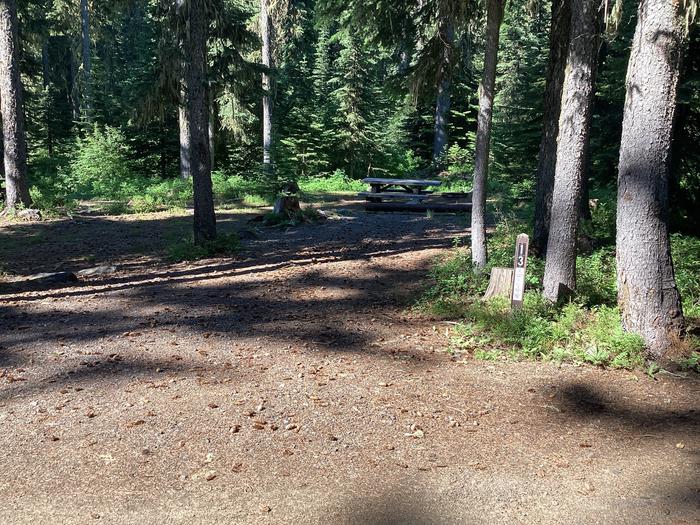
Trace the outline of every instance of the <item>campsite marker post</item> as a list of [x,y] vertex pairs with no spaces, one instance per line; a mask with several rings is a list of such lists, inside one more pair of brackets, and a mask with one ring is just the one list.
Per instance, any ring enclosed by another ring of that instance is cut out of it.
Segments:
[[517,236],[514,260],[514,272],[511,299],[511,308],[518,309],[522,308],[524,298],[525,280],[529,242],[529,238],[527,234],[521,234]]

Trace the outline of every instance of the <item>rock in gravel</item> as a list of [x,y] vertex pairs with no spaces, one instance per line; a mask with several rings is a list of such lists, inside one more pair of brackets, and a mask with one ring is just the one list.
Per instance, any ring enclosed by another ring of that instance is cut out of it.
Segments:
[[23,209],[16,213],[16,217],[23,220],[30,221],[40,221],[42,218],[40,211],[36,209]]
[[116,273],[118,267],[111,265],[102,265],[96,267],[84,269],[76,272],[77,277],[82,278],[109,275]]
[[35,284],[57,284],[78,282],[77,276],[71,272],[56,272],[54,273],[42,273],[31,275],[25,281]]

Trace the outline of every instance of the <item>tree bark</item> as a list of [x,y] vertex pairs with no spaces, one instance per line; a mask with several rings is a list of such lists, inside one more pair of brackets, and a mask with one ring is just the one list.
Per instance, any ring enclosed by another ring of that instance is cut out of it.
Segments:
[[[4,137],[3,128],[2,111],[0,111],[0,153],[4,158]],[[0,178],[4,180],[5,178],[5,172],[4,159],[0,158]],[[5,197],[4,192],[0,197],[4,202]],[[0,99],[0,109],[2,105],[1,98]]]
[[483,268],[487,262],[487,251],[485,223],[486,196],[492,122],[492,117],[500,27],[503,17],[505,0],[488,0],[487,9],[487,21],[483,77],[479,89],[479,110],[477,124],[477,130],[475,156],[475,168],[473,182],[473,205],[471,217],[471,240],[472,262],[477,269]]
[[567,59],[567,68],[562,97],[562,108],[559,123],[559,132],[550,224],[547,246],[544,281],[544,298],[554,302],[575,291],[576,277],[576,246],[583,178],[585,173],[593,103],[599,38],[598,17],[599,0],[571,0],[571,38]]
[[80,7],[82,32],[81,37],[83,81],[82,113],[84,118],[90,122],[92,115],[92,68],[90,38],[90,16],[88,0],[81,0]]
[[184,103],[180,111],[181,159],[184,145],[185,167],[189,168],[193,182],[194,198],[194,240],[197,245],[216,238],[216,221],[213,201],[208,133],[209,112],[207,68],[207,47],[208,21],[206,9],[206,0],[178,0],[178,8],[185,20],[182,39],[183,66],[182,70],[183,80],[182,84]]
[[683,22],[676,3],[665,0],[642,0],[639,6],[637,26],[632,45],[627,77],[627,91],[623,122],[618,178],[617,225],[617,267],[618,301],[622,314],[623,328],[642,336],[652,357],[660,357],[680,336],[684,323],[679,294],[676,286],[670,248],[668,225],[668,191],[673,127],[683,39]]
[[15,0],[0,0],[0,108],[2,115],[4,164],[6,193],[6,209],[13,210],[20,204],[27,206],[31,206],[27,176],[27,152],[22,87],[20,75],[18,30],[17,23],[17,8]]
[[[273,110],[272,93],[272,80],[268,71],[264,71],[262,75],[263,100],[262,101],[263,117],[262,121],[263,127],[263,161],[264,167],[269,171],[272,167],[272,114]],[[272,66],[272,26],[268,8],[268,4],[269,0],[261,0],[260,25],[262,44],[262,64],[269,70]]]
[[49,156],[53,156],[53,137],[50,110],[51,112],[49,85],[50,87],[50,74],[49,53],[48,49],[49,43],[49,38],[48,34],[43,35],[44,40],[42,46],[42,78],[45,101],[45,113],[44,117],[46,129],[46,145]]
[[553,0],[552,5],[548,65],[544,98],[544,114],[542,136],[540,144],[536,176],[535,213],[534,231],[531,248],[537,255],[545,255],[549,228],[556,161],[562,93],[565,75],[567,55],[570,37],[570,0]]
[[[188,116],[186,109],[187,99],[186,89],[184,85],[185,80],[183,75],[183,84],[180,95],[180,104],[178,108],[179,135],[180,169],[180,177],[185,180],[191,179],[192,175],[190,165],[190,134]],[[181,66],[184,70],[187,66],[183,60]]]
[[454,27],[452,21],[445,17],[440,26],[440,34],[444,47],[438,85],[438,91],[435,110],[433,157],[433,162],[438,163],[446,151],[448,144],[448,119],[451,103],[451,91],[454,50]]
[[68,58],[69,66],[68,70],[69,80],[69,90],[68,97],[72,112],[72,117],[74,122],[78,121],[80,117],[80,103],[78,69],[75,56],[71,49],[68,50]]
[[210,161],[211,169],[214,170],[216,165],[216,160],[217,142],[219,127],[219,107],[213,92],[210,89],[210,113],[208,129],[208,134],[210,154]]

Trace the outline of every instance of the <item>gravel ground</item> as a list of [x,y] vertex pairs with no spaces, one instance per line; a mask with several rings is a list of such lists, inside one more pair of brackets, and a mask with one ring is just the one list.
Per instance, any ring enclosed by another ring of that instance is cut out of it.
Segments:
[[[663,374],[651,379],[641,373],[542,363],[484,362],[452,359],[445,351],[451,325],[424,317],[411,309],[433,258],[448,249],[454,238],[468,235],[463,220],[392,214],[366,215],[349,201],[332,204],[339,214],[322,224],[260,231],[238,259],[169,265],[156,255],[135,253],[129,247],[158,245],[173,218],[164,214],[107,220],[98,218],[0,227],[0,243],[44,233],[34,256],[24,251],[5,263],[17,273],[84,267],[105,262],[119,263],[119,273],[69,286],[0,294],[0,508],[0,523],[120,524],[209,523],[425,524],[430,523],[700,523],[700,379]],[[247,216],[236,216],[227,227],[242,227]]]

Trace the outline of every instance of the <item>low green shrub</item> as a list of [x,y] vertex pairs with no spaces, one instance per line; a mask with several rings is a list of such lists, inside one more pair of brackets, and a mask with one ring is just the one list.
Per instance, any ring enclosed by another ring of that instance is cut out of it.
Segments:
[[685,359],[681,360],[679,364],[682,370],[690,371],[694,371],[700,374],[700,351],[693,351],[689,357]]
[[321,177],[313,177],[304,179],[299,182],[300,190],[304,193],[355,193],[367,190],[367,185],[360,180],[352,179],[348,178],[342,171],[338,170],[329,176]]
[[644,364],[644,344],[639,336],[622,332],[619,312],[615,307],[604,306],[588,309],[579,304],[569,303],[560,308],[545,304],[539,293],[527,292],[522,310],[511,311],[508,301],[497,299],[485,302],[475,301],[465,310],[463,323],[457,328],[453,346],[473,353],[477,358],[485,352],[497,352],[504,358],[520,358],[576,362],[616,368],[638,368]]

